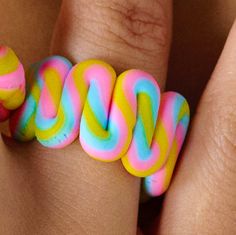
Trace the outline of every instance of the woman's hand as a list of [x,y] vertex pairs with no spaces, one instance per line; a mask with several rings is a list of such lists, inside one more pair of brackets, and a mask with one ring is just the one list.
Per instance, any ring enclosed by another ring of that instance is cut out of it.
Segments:
[[[120,162],[106,164],[95,161],[88,157],[82,150],[78,141],[65,149],[57,151],[43,148],[36,142],[24,144],[5,139],[0,144],[1,149],[0,182],[2,191],[0,195],[0,233],[5,234],[136,234],[140,180],[128,174],[122,167]],[[155,234],[234,234],[236,230],[235,220],[236,216],[235,211],[236,206],[235,197],[236,192],[235,185],[236,164],[234,158],[236,154],[235,144],[236,122],[235,112],[236,100],[235,94],[236,86],[236,47],[234,43],[236,39],[236,27],[234,27],[220,60],[209,84],[204,94],[194,119],[188,139],[172,184],[166,196],[161,214],[150,230]],[[53,54],[61,54],[76,62],[89,58],[103,59],[114,66],[118,73],[129,68],[138,68],[148,71],[156,77],[163,89],[165,84],[171,33],[171,1],[162,0],[134,1],[117,0],[107,1],[64,0],[54,33],[51,50]]]

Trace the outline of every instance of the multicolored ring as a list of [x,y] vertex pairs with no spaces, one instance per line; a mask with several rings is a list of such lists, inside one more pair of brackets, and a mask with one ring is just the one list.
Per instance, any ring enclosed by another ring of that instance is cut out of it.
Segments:
[[[160,95],[160,89],[154,78],[149,74],[140,70],[128,70],[117,77],[113,68],[105,62],[97,60],[87,60],[73,66],[66,58],[59,56],[52,56],[32,66],[28,74],[27,95],[23,105],[13,113],[10,119],[10,127],[13,138],[23,141],[29,141],[36,137],[42,145],[52,148],[62,148],[73,142],[79,136],[81,145],[88,155],[98,160],[108,162],[120,159],[129,173],[139,177],[145,177],[145,187],[149,194],[154,196],[159,195],[165,191],[169,185],[176,161],[187,131],[189,120],[189,108],[186,100],[180,94],[173,92],[167,92]],[[4,73],[1,70],[4,66],[0,64],[0,75]],[[4,104],[4,96],[0,101]],[[11,100],[16,99],[11,96]]]

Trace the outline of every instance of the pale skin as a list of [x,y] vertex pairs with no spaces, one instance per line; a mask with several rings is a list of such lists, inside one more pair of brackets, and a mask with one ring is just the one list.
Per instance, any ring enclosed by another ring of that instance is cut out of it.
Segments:
[[[235,112],[236,100],[236,26],[233,27],[215,70],[214,68],[236,13],[236,4],[234,0],[194,1],[177,1],[173,6],[171,1],[163,0],[128,0],[97,1],[73,0],[56,1],[12,0],[0,0],[1,25],[0,30],[0,43],[9,45],[17,52],[26,67],[33,62],[37,61],[50,54],[61,54],[76,62],[89,58],[103,59],[113,65],[118,73],[129,68],[140,68],[153,74],[164,91],[168,72],[167,87],[177,90],[186,95],[195,114],[190,131],[170,188],[165,198],[159,217],[146,229],[156,234],[236,234],[236,160],[236,116]],[[140,181],[126,172],[119,161],[107,164],[94,161],[83,152],[78,141],[65,149],[56,151],[43,148],[36,142],[21,144],[7,138],[2,138],[0,145],[0,233],[5,235],[22,234],[136,234]],[[174,11],[173,47],[170,56],[170,64],[168,69],[168,62],[171,40],[172,7]],[[204,90],[207,80],[211,81]],[[199,103],[196,113],[194,107]],[[199,97],[203,93],[200,103]]]

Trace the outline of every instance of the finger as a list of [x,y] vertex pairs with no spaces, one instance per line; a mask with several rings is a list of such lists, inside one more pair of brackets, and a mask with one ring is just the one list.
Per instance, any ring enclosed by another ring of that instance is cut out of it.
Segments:
[[158,1],[150,0],[146,3],[140,0],[120,1],[115,0],[111,1],[100,0],[95,2],[82,0],[78,1],[69,0],[63,2],[61,11],[52,43],[52,52],[63,54],[75,62],[91,58],[99,58],[109,62],[116,70],[118,74],[126,69],[135,68],[141,68],[149,72],[158,79],[160,85],[164,86],[166,75],[171,34],[171,1]]
[[201,100],[184,153],[172,185],[168,193],[164,204],[162,217],[160,223],[158,234],[236,234],[236,215],[235,211],[236,205],[236,180],[236,163],[235,159],[236,153],[236,114],[235,110],[236,104],[236,46],[235,42],[236,38],[236,24],[234,24],[222,54],[219,60],[215,70]]
[[[171,1],[156,1],[152,0],[146,1],[117,1],[119,0],[108,1],[101,0],[97,1],[73,0],[63,1],[52,44],[52,53],[66,56],[74,62],[78,62],[90,58],[94,58],[101,59],[109,63],[114,67],[118,74],[123,71],[130,68],[138,68],[149,72],[156,77],[162,89],[165,83],[171,32]],[[96,234],[111,234],[112,231],[117,234],[135,234],[136,230],[140,180],[128,174],[121,165],[120,161],[113,163],[106,164],[97,162],[91,159],[76,144],[72,147],[67,148],[64,152],[66,162],[70,162],[71,158],[76,155],[74,166],[77,165],[83,168],[83,172],[78,168],[71,166],[73,181],[69,178],[63,183],[70,185],[67,188],[67,193],[73,190],[77,191],[80,196],[79,198],[73,198],[76,213],[75,218],[79,219],[82,227],[88,234],[94,232],[94,224],[96,224]],[[64,207],[69,207],[71,203],[68,201]],[[66,200],[66,194],[60,196]],[[62,167],[61,171],[69,171]]]

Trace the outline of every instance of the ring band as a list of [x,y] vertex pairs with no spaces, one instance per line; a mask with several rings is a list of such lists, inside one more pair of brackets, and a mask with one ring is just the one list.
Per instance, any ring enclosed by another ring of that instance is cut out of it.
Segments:
[[[22,141],[29,141],[36,137],[42,145],[52,148],[61,148],[70,144],[79,136],[80,142],[84,150],[94,159],[106,162],[111,162],[120,159],[126,170],[134,176],[145,177],[144,184],[147,191],[150,195],[156,196],[161,194],[168,188],[177,158],[186,134],[189,122],[189,106],[184,97],[175,92],[166,92],[161,95],[159,86],[151,75],[143,71],[135,69],[126,71],[117,77],[113,68],[108,64],[99,60],[87,60],[72,66],[71,62],[62,56],[52,56],[32,66],[27,76],[27,94],[23,105],[17,110],[12,113],[10,120],[10,128],[12,136],[16,139]],[[1,49],[0,51],[0,77],[8,73],[6,60],[1,61]],[[15,101],[15,97],[11,95],[10,102],[14,104],[13,109],[20,104]],[[4,97],[0,94],[0,100],[3,107],[10,108],[5,103]],[[22,93],[22,83],[18,91]],[[19,76],[15,76],[16,80],[19,81]],[[4,92],[4,85],[0,90]]]

